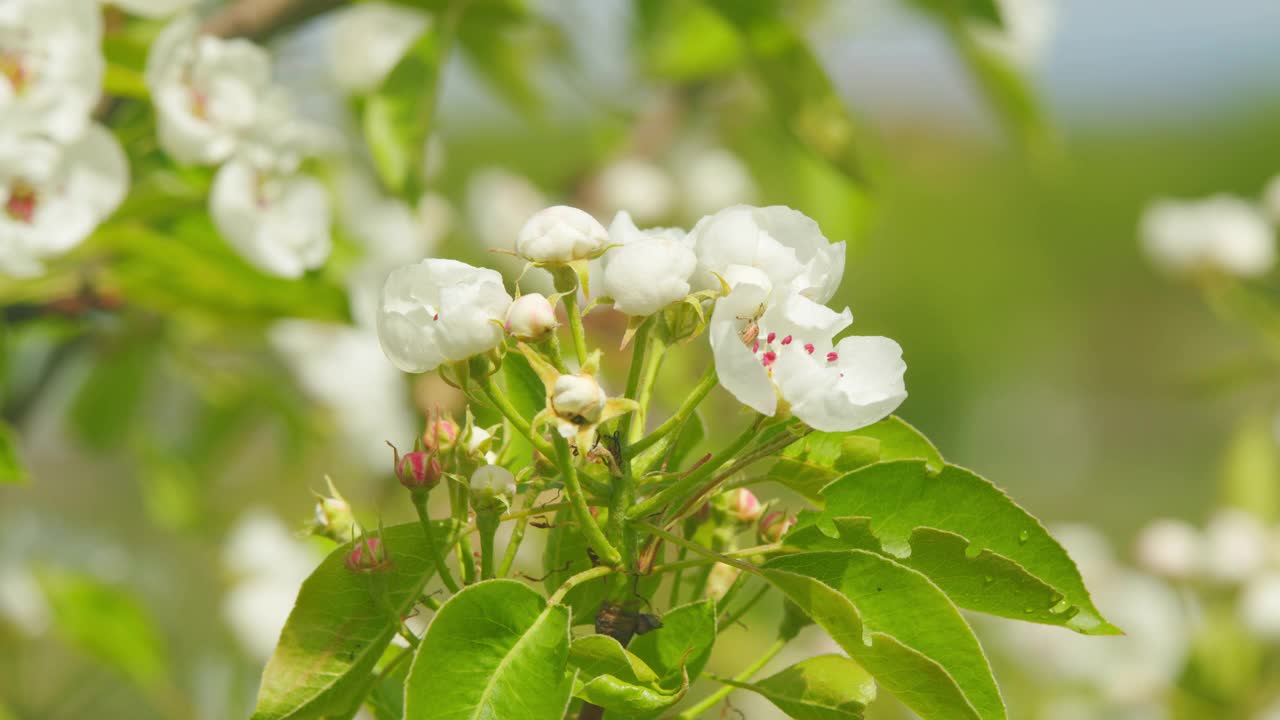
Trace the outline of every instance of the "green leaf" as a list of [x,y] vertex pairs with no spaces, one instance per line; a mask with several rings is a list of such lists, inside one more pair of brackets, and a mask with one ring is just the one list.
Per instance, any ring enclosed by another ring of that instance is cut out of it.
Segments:
[[[968,541],[959,535],[931,528],[916,528],[910,537],[910,555],[892,559],[929,577],[959,607],[1013,619],[1065,627],[1075,615],[1074,611],[1068,612],[1062,595],[1009,559],[986,550],[974,554]],[[868,518],[835,518],[833,522],[840,535],[836,538],[829,537],[814,526],[798,528],[786,537],[787,544],[810,550],[860,549],[885,554],[881,543],[871,531]]]
[[714,602],[708,599],[694,602],[672,609],[661,616],[662,627],[634,638],[627,649],[656,671],[662,681],[666,682],[686,671],[690,679],[696,679],[702,671],[709,659],[717,636],[717,612]]
[[910,551],[913,530],[928,527],[958,535],[967,541],[970,556],[984,549],[1013,562],[1063,596],[1066,604],[1058,608],[1061,613],[1074,613],[1065,626],[1085,634],[1119,634],[1119,630],[1106,621],[1094,606],[1075,565],[1065,551],[1034,517],[1013,502],[1005,493],[981,477],[965,469],[948,464],[940,473],[931,473],[923,461],[907,460],[875,464],[846,475],[824,488],[825,508],[818,523],[833,531],[832,519],[843,517],[869,517],[871,528],[888,554],[905,557]]
[[1021,69],[1003,49],[996,47],[976,36],[972,27],[952,25],[951,33],[953,43],[1002,123],[1021,143],[1023,147],[1034,155],[1042,157],[1050,156],[1057,150],[1057,136],[1036,92]]
[[705,424],[699,413],[695,412],[683,425],[668,458],[668,468],[682,468],[685,462],[703,441],[706,436]]
[[163,677],[167,663],[163,642],[149,613],[139,600],[126,589],[108,584],[86,575],[58,571],[38,572],[38,579],[50,607],[55,628],[67,641],[105,664],[117,669],[140,687],[152,687]]
[[715,10],[737,29],[753,60],[753,66],[769,97],[769,106],[775,111],[785,129],[802,144],[856,184],[865,184],[868,175],[855,143],[859,132],[851,115],[836,92],[828,76],[800,33],[787,23],[781,3],[765,0],[742,2],[738,0],[706,0],[706,4]]
[[821,489],[845,473],[877,462],[895,459],[916,458],[926,460],[931,468],[940,468],[945,464],[936,447],[916,429],[895,415],[869,426],[849,432],[813,432],[788,446],[771,468],[767,478],[793,490],[817,506],[823,505]]
[[1001,720],[1006,717],[1003,703],[982,649],[967,624],[945,594],[925,576],[881,555],[859,550],[808,553],[776,558],[765,564],[763,574],[830,634],[832,638],[880,683],[925,720],[948,718],[977,718],[981,720]]
[[20,456],[17,435],[8,423],[0,421],[0,485],[11,484],[25,484],[28,480],[28,475]]
[[432,22],[387,77],[380,88],[366,98],[363,110],[363,133],[379,177],[388,190],[415,199],[423,184],[422,165],[425,144],[430,134],[441,75],[446,59],[457,11],[451,11]]
[[642,660],[626,650],[613,638],[606,635],[589,635],[574,641],[570,650],[570,664],[579,671],[575,681],[574,696],[623,716],[652,715],[672,707],[683,698],[688,688],[688,675],[681,669],[674,682],[669,684]]
[[636,49],[643,54],[646,70],[662,78],[685,82],[703,79],[738,68],[747,56],[744,44],[739,35],[725,19],[699,2],[672,0],[637,0],[634,4],[636,19]]
[[[375,720],[404,720],[404,690],[410,667],[410,662],[401,661],[392,671],[380,678],[370,691],[365,704],[373,714]],[[410,652],[407,648],[404,652]]]
[[915,5],[944,17],[957,18],[965,17],[991,24],[998,27],[1003,25],[1002,15],[995,0],[911,0]]
[[[392,564],[387,571],[369,574],[353,573],[344,566],[350,543],[333,550],[304,583],[272,657],[265,667],[253,720],[316,718],[350,709],[367,686],[369,674],[399,628],[392,611],[407,616],[420,597],[426,584],[435,572],[420,523],[410,523],[384,528],[382,538]],[[450,521],[435,522],[439,537],[452,536],[454,528]]]
[[463,589],[437,612],[419,646],[406,685],[405,720],[516,718],[531,720],[561,720],[570,700],[573,679],[566,673],[569,650],[569,610],[561,605],[549,605],[539,593],[516,580],[491,580]]
[[526,116],[533,116],[540,110],[542,104],[534,80],[536,49],[521,41],[529,28],[517,28],[496,27],[481,20],[473,20],[474,13],[468,13],[459,32],[460,49],[469,63],[495,93],[515,109]]
[[121,337],[113,347],[104,348],[98,355],[71,408],[71,419],[81,439],[92,449],[102,450],[118,446],[135,426],[135,420],[145,396],[147,382],[153,377],[151,362],[156,354],[156,344],[131,337]]
[[[507,353],[503,361],[501,370],[505,381],[506,394],[521,415],[530,420],[546,407],[546,392],[544,386],[523,355],[515,352]],[[533,447],[521,433],[513,431],[508,434],[511,440],[504,450],[500,464],[513,469],[530,465],[533,459]]]
[[866,706],[877,697],[875,682],[863,668],[847,657],[839,655],[821,655],[802,661],[765,680],[751,684],[723,678],[721,682],[755,692],[767,698],[794,720],[861,720]]

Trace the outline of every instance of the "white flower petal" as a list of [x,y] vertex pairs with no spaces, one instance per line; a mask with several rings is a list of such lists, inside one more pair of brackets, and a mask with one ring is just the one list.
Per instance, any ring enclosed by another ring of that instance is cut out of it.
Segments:
[[242,257],[263,271],[282,277],[297,278],[307,271],[323,265],[331,249],[329,226],[330,217],[327,192],[318,181],[303,175],[277,177],[259,171],[245,163],[233,160],[224,164],[215,177],[210,196],[210,212],[219,231]]
[[414,9],[381,2],[367,2],[344,8],[333,13],[332,38],[328,48],[328,60],[331,76],[338,89],[349,94],[361,94],[371,92],[379,87],[390,72],[429,25],[431,19],[429,15]]
[[717,372],[721,385],[744,404],[763,414],[772,416],[777,410],[777,396],[768,372],[759,359],[743,341],[742,332],[759,314],[768,295],[768,290],[755,284],[739,284],[728,296],[718,301],[712,315],[708,333]]
[[687,244],[683,231],[674,228],[639,231],[627,212],[619,212],[609,229],[610,243],[622,246],[613,248],[603,256],[603,293],[614,299],[614,308],[628,316],[649,316],[690,294],[691,288],[689,281],[697,266],[696,256]]
[[828,360],[826,356],[793,346],[780,354],[773,370],[773,377],[783,398],[790,404],[792,412],[809,426],[822,431],[850,431],[875,423],[892,413],[906,397],[903,377],[906,367],[901,358],[901,348],[895,341],[884,337],[859,336],[842,339],[833,350],[839,359]]
[[702,267],[697,284],[701,287],[715,288],[714,274],[723,274],[734,265],[753,267],[767,273],[774,288],[803,294],[818,302],[826,302],[839,286],[843,274],[845,249],[843,243],[830,244],[813,220],[795,210],[783,206],[757,207],[742,205],[728,208],[701,220],[691,232],[692,242]]

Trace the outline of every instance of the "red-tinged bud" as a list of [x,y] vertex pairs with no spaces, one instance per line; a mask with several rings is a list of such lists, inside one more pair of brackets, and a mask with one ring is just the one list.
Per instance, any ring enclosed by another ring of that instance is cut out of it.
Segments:
[[731,491],[729,501],[730,511],[737,522],[746,525],[750,525],[759,519],[764,512],[764,508],[754,494],[746,488],[739,488]]
[[379,537],[366,537],[357,540],[353,548],[346,556],[345,563],[347,569],[353,572],[364,573],[378,572],[389,568],[391,563],[385,546]]
[[403,486],[412,490],[421,489],[430,490],[440,483],[442,475],[442,469],[440,464],[433,454],[419,451],[407,453],[397,460],[395,471],[397,477]]
[[764,516],[760,521],[758,532],[758,537],[762,543],[778,543],[795,524],[795,519],[787,516],[783,511],[774,511]]
[[459,427],[451,418],[444,416],[431,420],[428,424],[423,434],[422,438],[424,449],[429,452],[448,452],[456,446],[459,431]]

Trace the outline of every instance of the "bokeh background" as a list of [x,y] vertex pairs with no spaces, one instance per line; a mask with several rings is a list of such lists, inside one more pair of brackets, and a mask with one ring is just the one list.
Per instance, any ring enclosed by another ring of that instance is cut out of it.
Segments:
[[[897,2],[797,2],[791,13],[856,122],[856,145],[868,164],[865,185],[815,160],[780,130],[775,104],[715,26],[677,22],[617,0],[543,0],[514,44],[538,57],[523,88],[460,56],[449,62],[438,101],[436,203],[416,216],[440,254],[489,263],[486,247],[507,240],[531,210],[557,200],[585,206],[606,220],[618,204],[668,194],[653,220],[687,225],[723,200],[796,206],[852,247],[841,299],[853,308],[856,333],[893,336],[905,349],[910,397],[899,413],[933,439],[949,460],[981,471],[1047,523],[1093,527],[1118,562],[1131,562],[1133,538],[1153,519],[1173,516],[1201,526],[1223,504],[1266,495],[1275,480],[1273,419],[1280,406],[1270,357],[1255,327],[1215,312],[1193,284],[1155,271],[1136,240],[1141,211],[1155,196],[1256,195],[1280,168],[1279,4],[1266,0],[1035,1],[1012,54],[1039,101],[1041,122],[1000,113],[933,17]],[[243,302],[241,285],[217,285],[228,272],[140,269],[155,290],[136,304],[43,312],[50,298],[71,296],[84,267],[108,261],[93,240],[43,283],[0,282],[5,307],[3,411],[18,432],[29,481],[0,489],[0,718],[247,717],[277,617],[327,545],[302,536],[316,491],[329,474],[366,520],[409,516],[381,439],[409,442],[425,408],[456,403],[439,382],[388,377],[373,338],[278,324],[289,309],[346,302],[314,277],[263,302]],[[1258,717],[1280,677],[1258,664],[1258,689],[1245,704],[1189,705],[1162,685],[1140,703],[1092,704],[1098,689],[1060,673],[1057,682],[1020,671],[1020,646],[985,624],[981,629],[1016,718]],[[322,16],[271,40],[280,75],[317,120],[351,131],[347,105],[325,84],[333,21]],[[768,605],[725,636],[712,667],[724,671],[768,641],[777,607]],[[199,221],[166,219],[155,227],[175,263],[207,257]],[[690,347],[669,364],[671,398],[690,384],[708,355]],[[1089,652],[1146,662],[1134,645],[1166,631],[1159,627]],[[739,693],[728,717],[767,718],[772,710]],[[168,287],[193,282],[181,272],[210,280],[195,301]],[[644,172],[607,174],[622,160],[645,161]],[[378,201],[344,185],[344,201],[359,206]],[[717,410],[732,432],[733,405],[718,397]],[[1190,639],[1155,651],[1186,655]],[[1168,671],[1167,685],[1187,676],[1180,665]],[[154,141],[125,133],[135,148]]]

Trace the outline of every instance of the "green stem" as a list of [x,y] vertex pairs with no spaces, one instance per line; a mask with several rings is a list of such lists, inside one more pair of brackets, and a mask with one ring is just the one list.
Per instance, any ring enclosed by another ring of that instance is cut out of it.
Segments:
[[576,471],[567,441],[557,434],[554,439],[557,460],[567,494],[577,522],[588,544],[603,564],[610,566],[616,565],[621,559],[619,552],[608,540],[591,514]]
[[[497,577],[506,577],[509,573],[524,538],[531,514],[527,512],[522,511],[518,513],[511,513],[503,517],[506,519],[518,514],[517,522],[513,527],[512,534],[508,542],[503,559],[497,571]],[[533,505],[540,491],[541,487],[531,487],[525,497],[524,504],[526,508]]]
[[684,424],[711,390],[719,382],[714,365],[707,368],[702,377],[674,414],[672,415],[650,434],[634,443],[631,448],[633,454],[638,454],[653,445]]
[[495,578],[495,536],[500,520],[496,513],[479,513],[477,519],[477,526],[480,532],[481,558],[481,580],[487,580]]
[[[669,606],[674,607],[680,605],[680,593],[684,574],[683,572],[684,568],[680,567],[686,560],[688,552],[686,548],[680,547],[677,554],[676,562],[669,566],[675,569],[675,573],[672,582],[669,599]],[[656,566],[653,571],[658,572],[660,568]]]
[[753,573],[757,571],[753,565],[730,556],[710,550],[698,544],[675,535],[655,525],[644,522],[635,522],[636,527],[645,530],[662,539],[689,550],[696,554],[713,561],[727,564],[747,572]]
[[551,332],[543,343],[545,352],[551,361],[554,367],[562,374],[570,374],[564,362],[561,350],[559,337],[555,332]]
[[574,347],[579,367],[585,365],[587,358],[587,352],[583,325],[575,288],[563,295],[562,299],[564,303],[569,322]]
[[529,420],[525,419],[493,380],[491,375],[478,381],[481,398],[497,408],[507,419],[516,430],[526,437],[536,450],[548,458],[553,457],[554,451],[544,438],[533,431]]
[[423,528],[426,541],[431,558],[436,565],[437,572],[442,581],[451,593],[457,593],[460,589],[446,563],[444,552],[431,524],[427,504],[428,494],[424,491],[415,491],[410,494]]
[[647,423],[648,410],[652,397],[653,389],[663,361],[667,347],[666,343],[655,333],[651,333],[648,343],[649,347],[640,384],[637,400],[639,407],[634,413],[634,422],[627,437],[628,442],[637,442],[642,439]]
[[[675,720],[692,720],[711,710],[732,692],[738,688],[732,685],[725,685],[697,704],[677,716]],[[769,649],[764,652],[759,658],[733,678],[735,682],[747,682],[781,651],[788,641],[779,637]]]
[[[468,533],[462,533],[459,537],[457,546],[457,557],[464,584],[469,586],[475,582],[475,566],[473,553]],[[453,518],[461,526],[465,526],[469,509],[469,497],[467,487],[451,482],[451,498]]]
[[[706,480],[716,470],[749,444],[759,431],[761,416],[733,441],[710,459],[695,470],[666,488],[633,506],[627,515],[632,518],[644,517],[666,506],[676,500],[682,499]],[[691,502],[704,493],[700,492],[687,500],[674,515],[668,510],[666,517],[667,521],[681,516]]]
[[753,608],[767,593],[771,587],[766,582],[759,590],[740,605],[736,610],[731,613],[726,613],[717,623],[717,632],[721,632],[735,624]]
[[613,568],[603,565],[599,565],[586,570],[568,578],[555,592],[548,600],[548,604],[554,605],[560,602],[572,588],[580,584],[597,578],[602,577],[614,572]]

